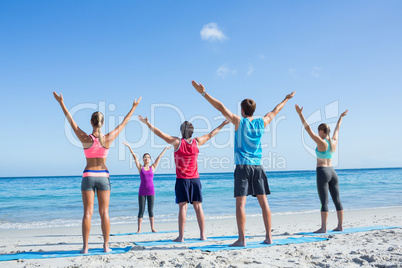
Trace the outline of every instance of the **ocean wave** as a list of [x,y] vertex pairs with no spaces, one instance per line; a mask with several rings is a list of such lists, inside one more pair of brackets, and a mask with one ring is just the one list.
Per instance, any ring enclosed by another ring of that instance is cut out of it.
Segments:
[[[51,228],[74,227],[81,227],[81,219],[55,219],[48,221],[17,222],[0,221],[0,230],[13,229],[38,229]],[[114,217],[110,219],[112,225],[137,224],[137,216],[121,216],[119,217]],[[155,223],[177,222],[177,214],[167,214],[161,215],[155,218]],[[318,213],[320,210],[305,210],[301,211],[294,211],[278,212],[272,213],[272,217],[283,215],[292,215],[301,214]],[[205,215],[205,219],[207,220],[235,219],[235,214],[224,214],[220,215]],[[398,208],[402,208],[402,206],[385,206],[382,207],[350,209],[344,210],[347,211],[368,210],[379,209]],[[98,226],[101,224],[100,219],[92,219],[92,226]],[[197,220],[195,215],[187,215],[187,221],[195,221]],[[247,214],[247,217],[260,217],[263,215],[260,213],[255,213],[251,214]],[[148,218],[144,217],[143,223],[149,222]],[[330,210],[330,212],[335,212],[335,210]]]

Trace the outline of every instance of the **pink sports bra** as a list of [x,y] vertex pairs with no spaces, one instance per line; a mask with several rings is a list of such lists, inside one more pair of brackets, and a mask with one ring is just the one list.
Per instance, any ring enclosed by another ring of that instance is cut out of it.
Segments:
[[106,158],[108,154],[109,149],[106,148],[102,146],[98,138],[91,134],[92,135],[88,135],[92,138],[93,142],[93,143],[90,148],[84,149],[84,153],[87,159],[88,158]]

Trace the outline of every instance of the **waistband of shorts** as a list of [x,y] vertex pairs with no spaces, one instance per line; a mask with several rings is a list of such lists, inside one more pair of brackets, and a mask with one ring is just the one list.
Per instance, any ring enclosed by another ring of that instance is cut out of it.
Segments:
[[244,167],[259,168],[265,168],[261,165],[255,165],[241,164],[236,164],[235,167]]
[[332,166],[319,166],[321,167],[316,167],[316,170],[323,169],[334,169],[334,167]]
[[83,173],[83,177],[109,177],[109,171],[107,170],[84,170]]

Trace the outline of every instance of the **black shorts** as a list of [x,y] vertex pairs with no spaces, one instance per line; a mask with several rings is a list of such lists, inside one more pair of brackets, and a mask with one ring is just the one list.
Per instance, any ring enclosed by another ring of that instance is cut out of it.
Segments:
[[270,194],[270,192],[267,178],[266,173],[261,165],[236,165],[234,176],[234,197],[253,195],[251,196],[262,195],[266,195]]
[[202,197],[201,188],[202,190],[201,182],[199,178],[187,179],[183,179],[177,178],[176,181],[175,187],[176,203],[178,204],[184,202],[191,203],[191,204],[195,201],[203,202],[202,201]]

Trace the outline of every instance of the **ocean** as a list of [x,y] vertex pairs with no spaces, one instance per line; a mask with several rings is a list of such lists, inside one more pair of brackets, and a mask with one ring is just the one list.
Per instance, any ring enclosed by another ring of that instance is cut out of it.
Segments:
[[[81,176],[55,176],[53,177],[24,177],[0,178],[0,229],[22,229],[75,226],[80,226],[83,210],[80,187],[81,181]],[[345,210],[402,206],[402,168],[382,168],[380,169],[348,169],[336,170],[340,181],[340,194],[342,203]],[[268,199],[273,215],[320,211],[320,204],[316,188],[316,180],[315,171],[282,171],[280,172],[267,172],[268,179],[271,192]],[[200,174],[203,190],[203,206],[206,219],[234,217],[235,213],[235,199],[233,195],[233,173],[207,173]],[[112,224],[136,224],[138,209],[138,190],[140,183],[139,175],[113,175],[110,177],[112,186],[109,212]],[[156,222],[177,220],[178,206],[175,202],[175,196],[174,192],[175,174],[155,174],[154,181],[156,195],[154,211]],[[261,212],[256,198],[250,196],[247,198],[246,211],[247,215],[259,215]],[[95,208],[92,224],[100,224],[96,197]],[[187,216],[188,220],[196,219],[194,211],[190,205]],[[329,208],[334,211],[334,206],[330,198]],[[147,221],[147,212],[145,212],[143,221]]]

